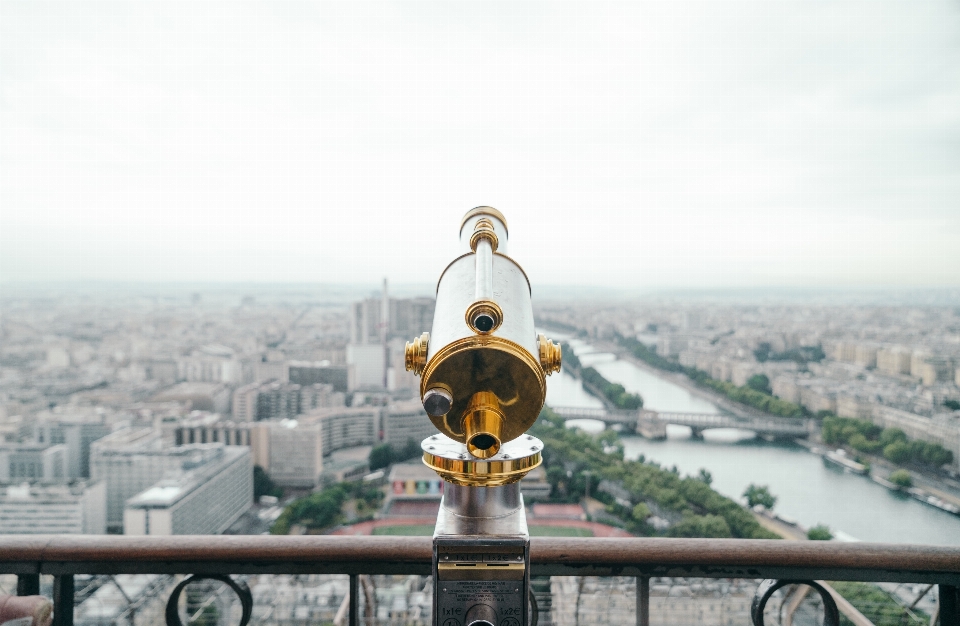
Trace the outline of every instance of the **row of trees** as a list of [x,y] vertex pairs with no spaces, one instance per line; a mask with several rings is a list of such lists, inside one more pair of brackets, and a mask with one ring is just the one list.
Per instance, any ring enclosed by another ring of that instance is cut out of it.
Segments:
[[725,395],[732,400],[772,414],[784,417],[802,417],[803,411],[799,405],[773,397],[770,392],[768,379],[764,385],[762,381],[767,377],[752,379],[753,385],[737,386],[731,383],[714,379],[705,372],[691,367],[687,367],[659,355],[653,350],[634,338],[617,335],[619,343],[626,348],[637,358],[653,366],[663,370],[683,373],[697,383]]
[[685,367],[676,362],[665,358],[657,354],[655,350],[648,347],[634,337],[627,337],[617,334],[616,338],[621,345],[630,351],[633,356],[655,367],[666,371],[681,372],[686,373],[688,368]]
[[[679,537],[779,538],[774,534],[761,527],[750,512],[734,501],[714,491],[709,484],[709,472],[702,472],[698,477],[681,477],[676,469],[666,469],[643,460],[626,461],[617,442],[617,434],[609,431],[599,436],[588,435],[579,431],[565,428],[563,419],[546,407],[531,432],[545,442],[543,456],[548,478],[552,486],[551,501],[578,502],[584,495],[588,486],[590,493],[608,505],[607,512],[614,516],[630,531],[638,535],[664,534]],[[599,488],[602,481],[607,481],[630,495],[628,503]],[[654,513],[672,520],[672,524],[665,532],[657,531],[649,521]]]
[[803,411],[799,405],[777,398],[763,391],[759,391],[749,386],[738,386],[733,383],[714,379],[704,372],[691,368],[687,375],[698,383],[721,393],[733,400],[771,414],[783,417],[802,417]]
[[637,394],[627,392],[624,386],[618,383],[612,383],[605,378],[595,369],[590,366],[581,370],[580,374],[582,379],[598,390],[619,409],[628,410],[636,410],[643,407],[643,400],[641,396]]
[[939,445],[919,440],[910,440],[902,430],[895,428],[882,429],[869,421],[850,418],[843,418],[830,414],[825,414],[822,421],[821,434],[824,441],[832,445],[847,445],[856,450],[869,454],[881,454],[888,460],[899,465],[911,463],[926,465],[936,468],[953,462],[953,453]]
[[321,531],[339,525],[345,521],[344,509],[348,501],[353,502],[353,522],[371,518],[379,508],[384,494],[378,487],[358,481],[334,485],[295,501],[287,506],[271,528],[271,534],[286,535],[294,524],[305,526],[308,530]]
[[569,344],[565,342],[561,342],[562,360],[563,367],[579,371],[581,368],[581,362]]
[[806,346],[795,348],[781,352],[774,351],[769,343],[763,341],[754,351],[754,356],[758,362],[773,361],[794,361],[801,364],[805,364],[808,362],[818,362],[825,358],[825,354],[820,346]]

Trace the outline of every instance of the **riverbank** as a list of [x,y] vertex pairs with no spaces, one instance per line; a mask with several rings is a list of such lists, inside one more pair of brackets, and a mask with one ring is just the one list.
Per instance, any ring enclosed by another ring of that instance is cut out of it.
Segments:
[[[869,471],[863,473],[864,477],[885,488],[892,492],[899,493],[912,498],[924,504],[955,515],[960,515],[960,488],[954,485],[952,480],[939,480],[935,478],[914,470],[910,471],[913,487],[909,489],[903,489],[891,482],[889,478],[892,473],[903,468],[891,463],[884,458],[879,456],[859,453],[860,457],[867,461],[870,465]],[[808,449],[811,453],[824,456],[830,452],[833,448],[818,441],[814,442],[803,440],[796,440],[797,444]],[[935,500],[930,500],[928,496],[938,499],[939,503]]]
[[[677,385],[691,394],[715,404],[722,410],[739,417],[778,417],[731,400],[724,395],[699,385],[683,373],[661,370],[635,357],[618,345],[602,342],[597,345],[601,349],[616,354],[618,358],[641,370]],[[910,469],[914,484],[919,491],[907,495],[924,504],[955,515],[954,507],[960,507],[960,483],[947,477],[933,475],[914,469]],[[860,454],[869,461],[872,470],[868,473],[878,477],[885,482],[893,471],[901,468],[891,463],[881,456]],[[819,435],[815,435],[816,442],[797,440],[796,443],[809,449],[817,446],[826,448],[819,439]],[[843,460],[834,460],[835,464]]]
[[754,517],[760,525],[769,531],[780,535],[783,539],[796,541],[803,540],[807,540],[807,536],[797,528],[763,514],[755,512],[753,512]]
[[679,372],[671,372],[657,368],[635,357],[618,345],[603,342],[598,344],[598,348],[616,354],[618,359],[625,361],[650,374],[670,382],[682,388],[690,394],[712,403],[725,412],[738,417],[778,417],[733,401],[724,395],[711,389],[699,385],[684,374]]
[[[621,435],[625,458],[651,461],[682,476],[698,476],[702,468],[712,475],[711,488],[738,502],[749,484],[766,485],[778,498],[776,510],[797,521],[800,527],[827,526],[843,540],[952,545],[960,545],[960,518],[908,497],[903,497],[871,481],[826,465],[818,454],[809,454],[810,443],[801,439],[798,443],[736,437],[734,433],[717,432],[702,439],[685,438],[679,429],[673,428],[665,440],[648,440],[626,433]],[[722,412],[725,402],[709,391],[695,387],[692,381],[626,357],[616,360],[588,355],[604,352],[623,353],[609,345],[591,342],[582,344],[582,358],[610,380],[644,396],[646,408],[668,412]],[[568,375],[562,392],[554,402],[559,406],[579,406],[597,408],[601,403],[584,391],[580,381]],[[764,530],[781,535],[787,533],[785,529],[764,523]]]

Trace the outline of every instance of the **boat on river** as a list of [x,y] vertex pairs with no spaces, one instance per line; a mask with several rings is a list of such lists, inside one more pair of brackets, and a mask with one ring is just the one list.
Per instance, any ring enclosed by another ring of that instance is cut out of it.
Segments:
[[822,456],[823,460],[827,463],[838,467],[850,473],[861,475],[865,475],[869,472],[867,466],[847,457],[845,451],[841,450],[825,452]]

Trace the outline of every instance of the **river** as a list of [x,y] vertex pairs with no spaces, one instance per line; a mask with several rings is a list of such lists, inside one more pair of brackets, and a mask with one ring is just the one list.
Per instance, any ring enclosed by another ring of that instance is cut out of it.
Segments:
[[[706,431],[703,440],[691,439],[688,427],[669,426],[666,441],[650,441],[633,435],[622,437],[626,458],[636,459],[641,455],[666,467],[677,466],[682,475],[694,475],[703,467],[713,475],[713,488],[738,501],[749,483],[767,485],[778,498],[775,510],[807,527],[826,523],[839,539],[882,542],[960,545],[960,518],[891,492],[865,477],[844,473],[824,464],[820,457],[794,443],[772,443],[753,438],[751,432],[728,429]],[[584,366],[593,366],[608,380],[622,384],[628,391],[642,394],[646,408],[663,411],[719,413],[719,409],[710,402],[667,380],[580,341],[572,340],[571,345]],[[554,406],[600,407],[602,403],[584,390],[579,380],[562,372],[548,379],[547,403]],[[595,431],[602,428],[602,423],[586,420],[570,420],[569,425]]]

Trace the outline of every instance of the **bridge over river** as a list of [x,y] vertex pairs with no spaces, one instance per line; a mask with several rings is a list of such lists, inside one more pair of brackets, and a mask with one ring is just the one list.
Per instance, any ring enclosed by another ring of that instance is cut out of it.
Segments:
[[698,413],[660,412],[642,409],[636,411],[614,410],[599,408],[561,407],[550,407],[555,413],[566,419],[589,419],[601,421],[608,425],[619,424],[629,428],[642,436],[654,439],[666,437],[666,424],[673,424],[691,427],[694,436],[699,437],[705,429],[732,428],[754,431],[758,436],[777,438],[806,438],[814,431],[815,426],[812,420],[793,418],[755,417],[740,417],[727,415]]

